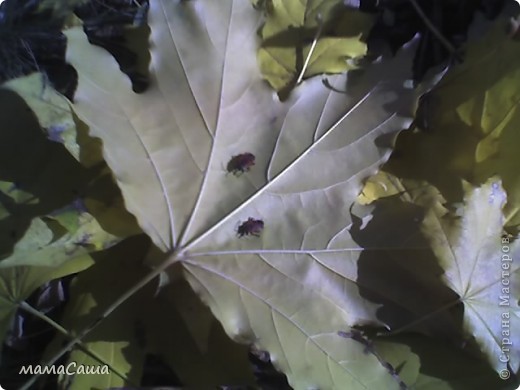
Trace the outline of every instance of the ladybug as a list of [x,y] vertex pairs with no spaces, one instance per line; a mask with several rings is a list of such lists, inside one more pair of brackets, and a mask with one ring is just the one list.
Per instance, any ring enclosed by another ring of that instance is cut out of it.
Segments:
[[230,160],[227,165],[227,172],[236,175],[249,171],[252,166],[255,165],[255,155],[251,153],[247,152],[237,155],[233,156]]
[[258,237],[260,236],[260,234],[264,227],[264,222],[261,220],[257,220],[253,218],[249,217],[247,221],[243,222],[238,228],[237,233],[239,237],[243,237],[245,235],[252,235]]

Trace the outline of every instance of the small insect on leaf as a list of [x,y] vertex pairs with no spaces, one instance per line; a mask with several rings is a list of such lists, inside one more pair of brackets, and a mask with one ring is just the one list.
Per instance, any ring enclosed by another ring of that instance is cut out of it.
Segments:
[[227,172],[232,173],[237,176],[247,171],[249,171],[252,166],[255,165],[255,156],[251,153],[247,152],[237,155],[233,156],[230,160],[227,165]]
[[261,220],[257,220],[253,218],[249,217],[247,221],[243,222],[238,228],[237,233],[239,237],[243,237],[245,235],[252,235],[258,237],[260,236],[260,234],[264,227],[264,222]]

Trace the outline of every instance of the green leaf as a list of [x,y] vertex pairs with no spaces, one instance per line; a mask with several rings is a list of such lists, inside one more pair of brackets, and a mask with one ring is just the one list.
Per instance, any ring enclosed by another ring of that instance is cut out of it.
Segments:
[[[0,335],[4,337],[19,303],[27,298],[37,288],[50,280],[82,271],[93,263],[88,253],[106,248],[138,230],[132,216],[122,207],[114,207],[110,213],[126,224],[125,229],[114,229],[112,224],[107,222],[108,214],[101,208],[123,202],[116,186],[103,180],[109,173],[97,167],[85,168],[61,145],[45,139],[37,120],[45,127],[64,126],[68,135],[76,134],[70,109],[67,103],[47,86],[39,74],[4,83],[0,89],[0,121],[3,130],[0,134],[0,303]],[[78,143],[80,155],[88,161],[100,160],[100,151],[82,145],[94,145],[86,140]],[[37,113],[38,118],[32,115],[30,106]],[[20,96],[24,96],[30,107],[23,101]]]
[[[4,258],[0,263],[0,267],[8,267],[16,265],[57,266],[70,259],[94,251],[103,249],[117,242],[122,238],[139,233],[135,220],[125,209],[119,192],[103,162],[99,140],[95,141],[86,135],[86,129],[80,130],[75,126],[69,104],[66,99],[46,84],[39,73],[4,83],[0,91],[0,99],[5,109],[0,119],[5,128],[1,135],[1,155],[4,162],[0,171],[0,178],[9,180],[0,181],[0,211],[2,215],[0,222],[0,253]],[[64,145],[57,144],[44,138],[37,122],[48,130],[59,127],[64,130]],[[32,108],[36,117],[27,114]],[[80,165],[78,160],[90,167]],[[29,108],[20,100],[21,96]]]
[[2,183],[0,198],[3,217],[0,221],[0,254],[4,256],[12,253],[14,245],[24,236],[33,219],[46,215],[71,203],[85,192],[88,183],[98,172],[85,169],[71,156],[63,146],[45,139],[36,119],[31,113],[30,109],[19,96],[5,88],[0,88],[0,103],[2,107],[0,118],[3,130],[0,134],[0,179]]
[[466,185],[465,205],[459,217],[450,216],[443,207],[432,208],[424,222],[423,229],[430,241],[434,252],[444,270],[443,278],[449,287],[455,291],[464,305],[464,328],[469,335],[474,335],[482,351],[497,371],[507,368],[507,363],[516,372],[520,366],[520,350],[510,346],[520,344],[520,309],[519,305],[520,291],[520,267],[511,260],[520,257],[520,247],[518,241],[513,241],[501,234],[504,223],[502,209],[506,201],[506,195],[499,180],[494,179],[477,188]]
[[13,91],[19,95],[36,115],[40,125],[44,130],[51,141],[62,143],[77,161],[88,167],[93,166],[103,160],[100,150],[99,140],[87,137],[85,133],[85,129],[76,126],[68,100],[62,95],[55,91],[42,74],[38,73],[33,74],[8,81],[1,86],[5,89]]
[[[390,373],[354,341],[341,338],[337,332],[357,323],[380,323],[375,314],[376,306],[360,296],[357,284],[357,260],[361,249],[348,233],[352,223],[348,209],[361,189],[362,179],[375,172],[388,156],[393,136],[411,121],[404,115],[419,92],[403,86],[411,61],[410,51],[401,52],[395,60],[384,60],[353,80],[342,74],[328,79],[335,91],[314,78],[297,87],[286,102],[280,102],[263,80],[257,67],[255,33],[260,18],[247,1],[238,0],[222,3],[206,0],[183,2],[157,1],[151,3],[150,16],[152,46],[151,87],[141,95],[132,94],[129,80],[120,73],[118,64],[103,50],[89,45],[82,31],[76,28],[66,32],[69,41],[67,57],[80,73],[74,108],[93,134],[103,140],[105,158],[114,173],[128,207],[157,246],[171,255],[169,261],[181,263],[186,277],[235,341],[258,344],[261,350],[268,350],[276,366],[285,372],[295,388],[395,388],[399,386]],[[254,167],[242,175],[229,174],[225,169],[233,156],[248,152],[256,156]],[[252,217],[265,221],[260,237],[237,237],[237,226]],[[382,68],[388,82],[380,84]],[[104,72],[86,65],[95,62]],[[348,92],[341,92],[347,82]]]
[[15,244],[12,254],[4,258],[0,263],[1,268],[24,265],[45,266],[58,266],[69,260],[87,253],[104,249],[117,243],[122,239],[105,231],[91,214],[81,209],[77,202],[44,217],[33,219],[22,239]]

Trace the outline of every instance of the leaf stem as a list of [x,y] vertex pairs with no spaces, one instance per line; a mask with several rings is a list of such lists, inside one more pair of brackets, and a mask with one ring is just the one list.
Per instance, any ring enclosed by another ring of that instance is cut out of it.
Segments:
[[[67,344],[43,364],[43,366],[51,366],[63,355],[72,349],[75,345],[80,343],[83,338],[93,330],[106,318],[122,304],[167,268],[179,260],[179,254],[177,251],[173,251],[169,257],[159,266],[151,271],[131,287],[109,306],[95,321],[78,333],[78,335],[70,340]],[[41,374],[34,374],[19,390],[29,390]]]
[[301,71],[296,82],[296,84],[300,84],[303,78],[311,59],[313,53],[316,47],[318,39],[319,39],[322,32],[323,26],[323,21],[321,15],[322,14],[317,14],[316,19],[317,24],[318,22],[318,27],[317,31],[310,48],[308,55],[307,55]]

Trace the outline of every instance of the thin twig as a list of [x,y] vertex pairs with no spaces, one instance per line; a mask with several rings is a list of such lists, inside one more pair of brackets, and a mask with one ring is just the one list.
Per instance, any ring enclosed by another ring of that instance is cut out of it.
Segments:
[[413,7],[416,11],[427,27],[436,37],[451,54],[458,58],[459,56],[457,49],[451,44],[431,21],[416,1],[417,0],[408,0]]
[[[83,338],[93,330],[106,318],[122,304],[167,268],[179,260],[178,254],[175,250],[161,265],[151,271],[124,293],[115,301],[93,322],[82,331],[74,338],[69,341],[66,345],[43,364],[45,366],[51,366],[63,355],[71,350],[76,344],[80,343]],[[41,374],[34,374],[19,390],[29,390]]]
[[[64,335],[69,339],[73,339],[74,338],[72,334],[59,324],[43,313],[38,310],[34,308],[26,302],[22,301],[19,305],[21,309],[31,314],[44,321],[50,325]],[[115,369],[100,356],[95,352],[91,351],[83,342],[79,341],[77,347],[81,351],[95,360],[102,365],[110,367],[110,371],[114,373],[122,379],[128,383],[130,382],[127,376]]]

